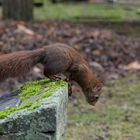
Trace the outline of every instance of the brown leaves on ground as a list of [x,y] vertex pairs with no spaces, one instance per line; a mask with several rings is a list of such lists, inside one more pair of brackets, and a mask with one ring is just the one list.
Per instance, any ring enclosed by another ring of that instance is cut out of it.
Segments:
[[[90,66],[97,75],[101,76],[102,74],[107,76],[108,79],[115,77],[122,76],[126,76],[126,70],[132,69],[136,68],[139,72],[140,50],[140,39],[131,36],[121,35],[117,34],[113,29],[109,29],[105,27],[91,25],[73,24],[62,22],[36,22],[26,23],[22,22],[4,21],[0,21],[0,55],[3,55],[5,53],[9,53],[14,51],[35,49],[49,44],[58,42],[65,43],[70,45],[76,49],[81,52],[88,61]],[[36,67],[33,71],[28,74],[20,79],[19,78],[13,86],[17,85],[17,81],[20,85],[24,81],[36,79],[40,76],[40,69],[42,72],[42,68],[36,69]],[[131,62],[138,62],[132,65]],[[8,86],[6,85],[6,86],[8,90]],[[3,85],[0,88],[2,89]]]

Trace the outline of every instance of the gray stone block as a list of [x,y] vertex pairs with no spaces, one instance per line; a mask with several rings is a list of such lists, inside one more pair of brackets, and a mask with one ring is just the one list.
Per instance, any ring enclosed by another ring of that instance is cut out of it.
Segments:
[[[0,114],[0,140],[62,140],[62,136],[64,133],[64,129],[66,124],[67,116],[68,91],[67,84],[67,83],[60,81],[55,82],[51,82],[47,80],[45,81],[46,80],[40,82],[34,83],[36,82],[29,83],[29,88],[27,85],[20,88],[16,94],[10,95],[6,95],[5,97],[1,97],[0,100],[1,111]],[[36,92],[35,94],[32,92]],[[31,94],[30,96],[27,94]]]

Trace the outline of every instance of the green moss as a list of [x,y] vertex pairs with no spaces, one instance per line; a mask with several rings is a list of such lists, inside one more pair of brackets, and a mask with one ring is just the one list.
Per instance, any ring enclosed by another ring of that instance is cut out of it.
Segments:
[[40,93],[41,89],[42,88],[51,81],[47,80],[41,80],[41,81],[27,82],[24,86],[23,85],[20,89],[22,93],[23,94],[19,94],[20,99],[23,101],[30,98],[30,97],[38,95]]
[[41,100],[50,96],[51,96],[52,93],[56,91],[59,86],[62,87],[66,86],[65,85],[64,82],[60,81],[58,81],[54,83],[49,83],[49,88],[47,92],[47,95],[45,91],[45,94],[41,95],[43,96],[40,96],[39,100]]
[[40,104],[36,102],[37,103],[33,103],[28,109],[29,110],[33,110],[39,107],[40,105]]
[[[32,82],[27,82],[26,84],[19,88],[19,89],[21,92],[18,96],[18,97],[22,102],[23,104],[21,106],[17,107],[9,108],[5,110],[0,112],[0,119],[3,119],[11,114],[12,114],[20,110],[25,110],[23,109],[29,110],[33,110],[39,107],[40,106],[40,102],[41,100],[50,96],[60,87],[64,87],[66,83],[62,81],[51,82],[51,81],[47,79],[48,80],[43,80]],[[25,101],[33,97],[35,96],[39,96],[35,101],[31,102],[32,101],[27,102]]]

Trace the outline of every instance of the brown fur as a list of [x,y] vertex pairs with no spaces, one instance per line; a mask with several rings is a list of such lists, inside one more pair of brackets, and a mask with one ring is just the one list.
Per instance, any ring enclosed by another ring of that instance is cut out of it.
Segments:
[[69,79],[72,80],[76,81],[82,88],[86,97],[87,101],[92,105],[94,105],[97,101],[100,95],[101,85],[101,83],[96,80],[95,79],[93,75],[93,74],[89,68],[87,63],[83,58],[76,50],[69,46],[64,44],[52,44],[36,50],[28,51],[21,51],[8,54],[0,56],[0,80],[7,79],[5,78],[18,76],[28,72],[32,67],[38,63],[42,63],[44,66],[44,73],[47,77],[55,75],[59,73],[63,73],[66,72],[70,74]]

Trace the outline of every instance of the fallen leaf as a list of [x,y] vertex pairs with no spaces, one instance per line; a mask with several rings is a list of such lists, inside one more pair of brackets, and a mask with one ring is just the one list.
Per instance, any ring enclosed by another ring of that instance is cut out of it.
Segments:
[[122,67],[124,70],[140,70],[140,63],[136,61],[133,62],[127,65]]
[[31,36],[35,35],[34,31],[31,30],[24,26],[25,25],[18,24],[17,27],[20,32],[23,32],[29,35],[33,35]]

